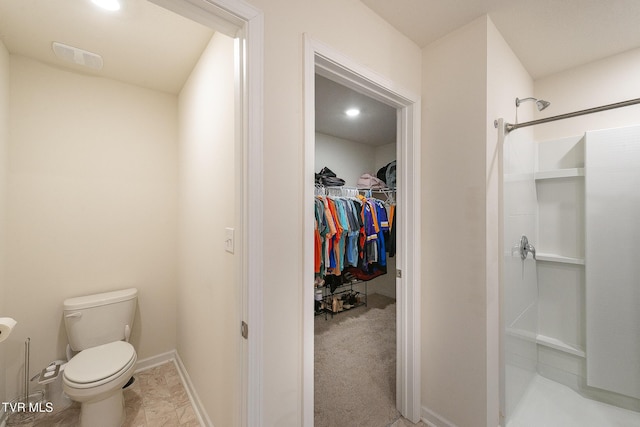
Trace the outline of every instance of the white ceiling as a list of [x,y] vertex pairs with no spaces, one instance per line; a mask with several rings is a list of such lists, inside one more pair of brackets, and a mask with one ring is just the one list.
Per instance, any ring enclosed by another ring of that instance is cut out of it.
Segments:
[[[213,30],[168,11],[145,0],[125,0],[121,10],[116,12],[106,12],[93,5],[90,0],[0,0],[0,36],[10,53],[33,58],[57,66],[73,68],[78,71],[110,78],[144,87],[171,93],[178,93],[213,34]],[[59,60],[51,48],[53,40],[101,55],[104,62],[104,68],[99,71]]]
[[640,47],[640,1],[636,0],[392,0],[360,0],[421,47],[425,46],[478,17],[487,13],[534,80],[554,73],[635,48]]
[[[328,135],[369,145],[379,146],[396,142],[396,121],[397,113],[395,108],[382,103],[347,88],[326,78],[316,74],[315,79],[315,87],[316,131]],[[344,112],[351,108],[358,108],[361,113],[356,117],[348,117]]]
[[[143,0],[125,0],[123,9],[116,13],[105,13],[95,8],[90,0],[0,0],[0,36],[10,53],[31,57],[58,66],[67,66],[86,73],[95,74],[170,93],[178,93],[214,31]],[[422,47],[427,45],[480,16],[488,14],[510,46],[534,79],[631,49],[640,47],[640,0],[361,0],[365,4]],[[317,127],[320,132],[351,140],[388,143],[389,134],[395,135],[395,111],[377,103],[361,107],[365,111],[382,110],[385,118],[377,117],[368,124],[359,124],[358,129],[371,131],[371,135],[357,136],[345,126],[342,105],[362,96],[344,89],[336,90],[320,80],[317,92]],[[99,72],[62,62],[52,53],[51,44],[54,40],[102,55],[105,67]],[[385,121],[390,125],[385,129],[380,124]],[[368,116],[363,113],[360,123]],[[340,106],[337,113],[332,106]]]

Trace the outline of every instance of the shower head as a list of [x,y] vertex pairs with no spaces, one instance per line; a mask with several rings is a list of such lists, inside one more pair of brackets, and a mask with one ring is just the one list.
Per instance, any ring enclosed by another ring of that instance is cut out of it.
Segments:
[[524,99],[516,98],[516,107],[519,107],[521,102],[528,101],[535,101],[538,111],[542,111],[550,105],[550,102],[543,100],[539,100],[535,98],[531,97],[527,97],[529,98],[522,98]]
[[550,102],[543,100],[537,100],[536,103],[538,110],[541,111],[548,107],[550,104]]

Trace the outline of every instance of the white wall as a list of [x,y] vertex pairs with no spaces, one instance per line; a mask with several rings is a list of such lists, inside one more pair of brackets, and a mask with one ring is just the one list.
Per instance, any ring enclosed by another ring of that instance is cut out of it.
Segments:
[[380,146],[373,146],[339,138],[316,132],[315,147],[315,172],[319,172],[323,167],[327,166],[341,178],[345,180],[345,186],[356,186],[361,175],[367,173],[376,176],[378,170],[397,158],[397,144],[393,143]]
[[423,256],[422,329],[423,415],[436,425],[475,426],[495,426],[499,423],[500,331],[500,296],[499,287],[502,245],[501,224],[502,158],[494,118],[514,119],[514,100],[517,93],[533,91],[531,79],[489,18],[485,15],[423,49],[423,183]]
[[[241,382],[239,368],[241,359],[239,351],[240,297],[240,286],[235,269],[236,257],[224,250],[224,227],[237,227],[235,207],[234,102],[234,40],[222,34],[215,33],[181,92],[179,98],[179,231],[178,346],[178,352],[190,376],[207,413],[215,426],[233,426],[239,424],[239,389]],[[241,241],[238,228],[236,238]]]
[[34,372],[63,355],[67,341],[62,319],[62,303],[65,298],[133,286],[139,289],[138,309],[131,339],[141,360],[176,348],[176,281],[177,215],[176,211],[177,173],[177,100],[175,96],[144,89],[106,79],[87,76],[49,66],[23,57],[11,55],[11,112],[9,153],[6,313],[21,322],[7,345],[7,397],[12,398],[22,387],[23,341],[31,337],[31,365]]
[[[552,105],[541,113],[539,117],[546,117],[628,100],[640,97],[640,48],[562,72],[537,80],[534,88],[535,96],[550,101]],[[605,112],[597,113],[551,123],[535,126],[534,134],[537,141],[582,135],[586,131],[639,124],[640,105],[635,105]]]
[[376,176],[378,170],[397,158],[397,144],[393,143],[380,146],[373,146],[318,133],[316,133],[315,146],[315,172],[319,172],[325,165],[335,172],[337,176],[345,180],[345,186],[356,186],[361,175],[367,173]]
[[302,200],[304,180],[312,178],[303,176],[303,68],[303,32],[308,34],[410,91],[420,93],[420,49],[357,0],[327,0],[319,2],[299,2],[264,0],[252,0],[253,4],[264,12],[265,23],[264,160],[264,225],[265,252],[263,285],[264,291],[264,403],[263,426],[300,427],[302,418],[302,314],[303,294],[301,284],[308,280],[302,273],[303,252],[314,248],[303,248],[303,209],[312,200]]
[[444,419],[459,427],[484,425],[487,415],[486,353],[487,349],[485,255],[486,233],[486,197],[485,178],[487,94],[487,19],[483,17],[431,44],[423,50],[423,84],[422,203],[423,221],[422,252],[423,277],[422,302],[422,402],[429,416]]
[[375,156],[374,169],[377,173],[378,170],[386,165],[390,162],[397,159],[397,143],[391,143],[384,145],[376,147],[374,152]]
[[361,175],[365,173],[369,173],[375,176],[377,170],[374,170],[375,156],[375,148],[370,145],[364,144],[327,135],[320,133],[316,133],[315,146],[315,172],[319,172],[325,166],[332,170],[340,178],[344,179],[346,186],[355,187]]
[[[6,234],[6,182],[7,158],[9,114],[9,53],[1,40],[0,42],[0,317],[5,317],[5,280]],[[5,385],[5,345],[0,344],[0,402],[6,402]]]

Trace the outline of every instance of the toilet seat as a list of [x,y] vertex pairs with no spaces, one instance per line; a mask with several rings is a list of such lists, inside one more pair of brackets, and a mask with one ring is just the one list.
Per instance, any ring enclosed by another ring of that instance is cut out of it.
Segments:
[[82,351],[72,358],[67,364],[64,371],[64,381],[69,387],[83,389],[96,387],[109,382],[117,378],[130,368],[136,362],[136,355],[134,347],[126,341],[116,341],[111,343],[90,348]]

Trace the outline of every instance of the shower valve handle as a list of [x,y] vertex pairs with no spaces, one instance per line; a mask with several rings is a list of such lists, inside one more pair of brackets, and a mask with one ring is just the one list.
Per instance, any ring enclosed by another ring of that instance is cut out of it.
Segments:
[[522,261],[526,259],[529,253],[533,254],[532,255],[534,260],[536,260],[536,250],[534,246],[529,243],[528,239],[524,234],[521,238],[519,248]]

